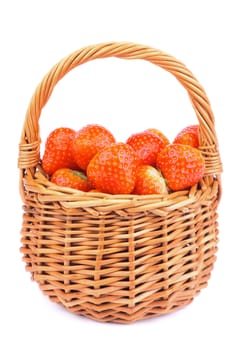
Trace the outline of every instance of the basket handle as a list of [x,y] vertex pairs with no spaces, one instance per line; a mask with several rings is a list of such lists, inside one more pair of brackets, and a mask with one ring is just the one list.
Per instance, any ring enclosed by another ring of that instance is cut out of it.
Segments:
[[200,148],[205,159],[206,165],[205,176],[219,176],[222,170],[214,122],[214,118],[209,101],[203,88],[185,65],[170,55],[151,47],[127,42],[109,42],[85,47],[74,52],[56,64],[42,80],[36,89],[32,97],[27,110],[20,140],[18,165],[22,172],[28,170],[33,173],[40,160],[40,149],[39,118],[43,109],[50,97],[56,84],[69,72],[76,67],[89,61],[100,58],[114,57],[126,59],[142,59],[150,62],[164,69],[174,75],[187,91],[191,102],[199,122],[199,136]]

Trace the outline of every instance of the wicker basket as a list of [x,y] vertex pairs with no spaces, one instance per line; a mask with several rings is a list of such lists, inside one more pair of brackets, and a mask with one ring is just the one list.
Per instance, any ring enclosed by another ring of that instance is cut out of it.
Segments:
[[[207,283],[214,265],[218,238],[217,210],[221,192],[221,164],[214,124],[214,119],[209,101],[202,87],[188,69],[180,62],[171,56],[154,48],[132,43],[116,42],[95,45],[83,48],[73,53],[55,65],[38,86],[30,102],[23,127],[19,148],[20,188],[24,210],[21,234],[21,251],[26,267],[45,295],[71,312],[104,322],[128,323],[168,313],[189,304]],[[94,59],[112,57],[128,59],[143,59],[159,66],[174,75],[187,91],[200,126],[200,148],[207,164],[203,180],[189,190],[180,191],[165,195],[149,195],[145,196],[127,195],[108,195],[94,192],[86,193],[71,189],[64,189],[53,184],[43,175],[40,165],[40,148],[39,117],[55,86],[62,77],[77,66]]]

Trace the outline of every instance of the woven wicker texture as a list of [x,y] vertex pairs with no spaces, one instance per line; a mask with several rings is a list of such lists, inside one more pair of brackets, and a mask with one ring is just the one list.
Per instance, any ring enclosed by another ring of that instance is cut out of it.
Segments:
[[[21,234],[21,250],[26,267],[44,294],[70,311],[100,321],[107,322],[128,323],[167,313],[189,304],[200,291],[207,285],[216,257],[218,235],[217,212],[221,191],[220,174],[222,170],[212,110],[208,99],[203,88],[187,68],[172,56],[153,48],[132,43],[115,42],[89,46],[78,50],[56,64],[42,80],[31,99],[26,115],[19,146],[20,190],[23,202],[23,220]],[[108,195],[94,192],[86,193],[54,185],[44,176],[40,166],[40,146],[39,119],[43,108],[51,95],[56,84],[69,72],[76,67],[92,59],[115,57],[127,59],[143,59],[161,67],[175,76],[187,91],[200,127],[200,147],[206,163],[205,175],[201,182],[190,189],[166,195],[137,196],[133,195]]]

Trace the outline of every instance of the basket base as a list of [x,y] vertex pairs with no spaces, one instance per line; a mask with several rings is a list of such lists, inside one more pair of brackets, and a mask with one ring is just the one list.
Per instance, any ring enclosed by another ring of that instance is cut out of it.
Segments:
[[119,312],[115,310],[105,311],[101,311],[87,310],[80,308],[82,307],[76,308],[72,308],[66,307],[53,298],[50,298],[51,301],[57,303],[63,307],[69,312],[76,314],[74,315],[85,317],[94,321],[105,323],[128,324],[130,324],[148,319],[156,318],[165,315],[175,312],[185,307],[193,302],[194,298],[187,300],[183,301],[181,304],[173,305],[169,311],[168,309],[162,310],[162,309],[154,311],[144,312],[144,310],[133,310],[131,314],[124,311]]
[[155,293],[144,299],[132,306],[128,306],[128,304],[121,304],[107,301],[107,296],[97,298],[90,301],[84,300],[87,298],[81,297],[67,296],[67,294],[61,291],[50,291],[46,289],[45,285],[41,285],[39,286],[43,293],[53,302],[59,305],[67,311],[79,316],[83,316],[95,321],[107,323],[128,324],[137,322],[142,320],[149,319],[172,313],[183,308],[192,303],[195,297],[200,293],[201,289],[207,287],[207,281],[210,277],[210,273],[205,276],[205,281],[200,287],[200,289],[195,289],[191,287],[184,290],[178,290],[172,293],[172,294],[166,301],[163,296],[159,298],[159,293]]

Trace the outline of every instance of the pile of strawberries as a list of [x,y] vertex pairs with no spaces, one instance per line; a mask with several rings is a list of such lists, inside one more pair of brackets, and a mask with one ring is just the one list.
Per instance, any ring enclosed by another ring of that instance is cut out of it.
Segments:
[[94,191],[112,194],[136,194],[140,195],[155,194],[165,194],[175,191],[187,189],[200,181],[204,174],[205,166],[204,159],[199,149],[198,133],[199,125],[189,125],[179,132],[171,144],[168,139],[161,131],[152,128],[133,134],[124,142],[118,142],[110,131],[101,125],[90,124],[77,131],[65,127],[57,128],[50,133],[46,141],[45,148],[41,163],[44,171],[52,182],[60,186],[70,187],[83,191]]

